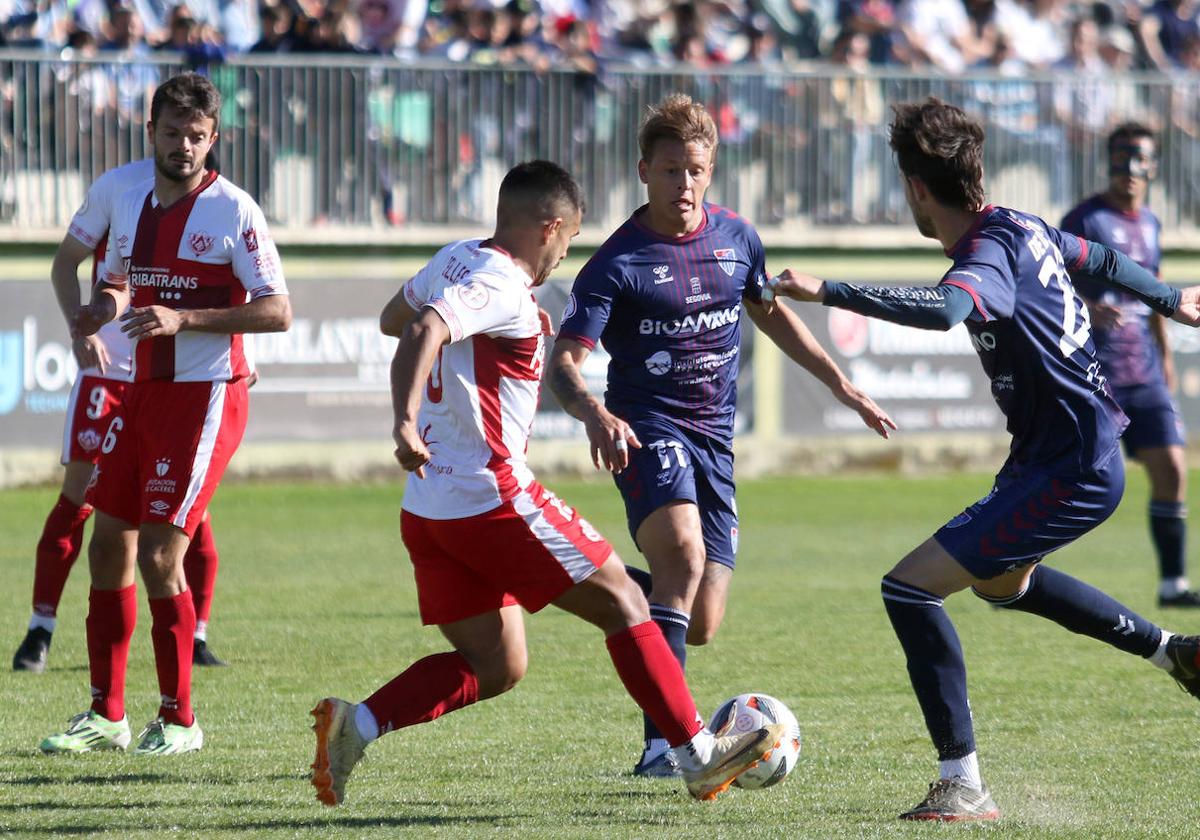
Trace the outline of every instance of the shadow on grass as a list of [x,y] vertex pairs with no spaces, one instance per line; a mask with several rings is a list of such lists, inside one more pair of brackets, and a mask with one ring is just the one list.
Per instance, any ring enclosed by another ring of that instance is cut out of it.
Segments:
[[173,776],[157,773],[120,773],[114,774],[71,776],[27,776],[17,779],[0,782],[0,788],[8,787],[27,786],[56,785],[72,783],[107,785],[123,783],[159,783],[176,780]]
[[451,816],[367,817],[339,817],[329,818],[262,820],[246,822],[228,822],[210,826],[208,828],[231,831],[258,831],[288,829],[371,828],[399,828],[429,826],[469,825],[474,824],[496,826],[534,818],[532,814],[506,814],[502,817],[482,815],[474,816],[461,815]]
[[60,799],[51,801],[38,801],[15,803],[0,803],[0,812],[51,811],[60,810],[65,811],[118,810],[154,808],[158,808],[162,805],[156,802],[146,803],[139,803],[117,802],[99,804],[95,803],[84,805],[66,803]]

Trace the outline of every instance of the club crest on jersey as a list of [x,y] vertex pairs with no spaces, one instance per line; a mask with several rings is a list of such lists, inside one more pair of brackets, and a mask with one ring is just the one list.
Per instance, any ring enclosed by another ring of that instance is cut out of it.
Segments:
[[259,246],[257,238],[257,233],[254,228],[250,228],[242,233],[242,237],[247,251],[252,253],[258,250]]
[[188,240],[189,246],[194,254],[198,257],[210,250],[213,244],[213,237],[202,232],[197,232],[190,235]]
[[735,249],[717,249],[712,252],[718,263],[719,267],[729,276],[733,276],[737,265]]
[[655,277],[654,284],[657,285],[673,282],[674,278],[670,273],[670,267],[666,265],[661,265],[651,269]]

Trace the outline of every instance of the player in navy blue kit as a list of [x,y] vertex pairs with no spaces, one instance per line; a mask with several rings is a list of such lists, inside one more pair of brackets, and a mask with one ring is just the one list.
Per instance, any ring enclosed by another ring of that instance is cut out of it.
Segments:
[[[1075,288],[1088,306],[1097,353],[1115,398],[1131,422],[1123,437],[1126,452],[1144,465],[1150,481],[1149,526],[1158,557],[1160,576],[1158,603],[1161,607],[1200,607],[1200,594],[1189,589],[1186,564],[1186,442],[1182,421],[1171,395],[1175,382],[1166,321],[1129,292],[1106,287],[1084,276],[1073,277]],[[1146,205],[1148,188],[1157,171],[1157,146],[1152,130],[1135,122],[1120,125],[1108,136],[1109,189],[1082,202],[1063,219],[1061,229],[1122,252],[1153,274],[1160,274],[1159,220]]]
[[[608,239],[577,276],[548,366],[548,381],[563,408],[585,424],[595,464],[611,470],[625,503],[629,529],[652,571],[629,570],[648,594],[652,613],[682,666],[686,644],[706,644],[722,622],[738,541],[732,446],[743,309],[766,335],[884,437],[894,425],[888,415],[850,383],[793,312],[761,303],[761,291],[767,275],[763,247],[754,227],[730,211],[705,202],[718,143],[716,126],[704,107],[677,93],[651,110],[639,133],[639,177],[647,187],[648,201]],[[646,720],[646,746],[634,772],[646,776],[678,775],[677,761],[652,723]],[[599,340],[611,355],[604,405],[588,394],[578,368]]]
[[1063,232],[1026,213],[986,205],[982,180],[983,128],[959,109],[934,98],[896,106],[890,139],[918,231],[941,242],[954,264],[935,287],[866,287],[828,282],[787,271],[768,285],[768,292],[839,307],[911,326],[944,330],[964,321],[1013,438],[1009,457],[996,478],[993,491],[951,520],[903,559],[882,580],[885,608],[906,656],[909,675],[940,760],[939,777],[920,804],[900,816],[906,819],[950,821],[997,819],[999,812],[979,773],[962,650],[955,630],[943,606],[943,598],[968,587],[994,606],[1041,615],[1069,629],[1143,657],[1167,671],[1191,694],[1200,698],[1200,636],[1172,635],[1093,587],[1038,562],[1103,522],[1119,503],[1125,480],[1118,442],[1127,420],[1110,394],[1092,340],[1087,309],[1074,292],[1068,270],[1128,292],[1166,316],[1192,326],[1200,325],[1200,286],[1179,291],[1166,286],[1119,251]]

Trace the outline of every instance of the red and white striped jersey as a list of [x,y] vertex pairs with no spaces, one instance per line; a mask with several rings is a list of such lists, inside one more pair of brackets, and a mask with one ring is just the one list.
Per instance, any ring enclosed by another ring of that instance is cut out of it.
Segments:
[[[116,203],[121,195],[138,184],[154,177],[154,161],[148,158],[129,163],[107,171],[94,181],[71,221],[68,234],[94,251],[92,279],[94,285],[104,261],[108,234]],[[80,371],[80,375],[87,375],[122,381],[132,381],[132,342],[121,330],[119,321],[114,320],[101,328],[97,336],[107,350],[110,362],[103,373],[94,367]]]
[[444,247],[403,289],[405,299],[417,311],[428,305],[438,312],[450,329],[451,343],[441,347],[426,385],[417,428],[432,455],[423,479],[409,477],[401,507],[418,516],[439,520],[463,518],[486,512],[513,498],[534,479],[525,461],[528,439],[538,400],[542,365],[545,350],[531,278],[503,250],[482,239],[460,241]]
[[[278,255],[259,206],[243,191],[212,171],[193,192],[164,209],[154,196],[153,179],[136,186],[119,197],[113,218],[105,264],[105,281],[113,286],[130,285],[132,307],[159,305],[179,310],[235,307],[261,297],[288,293]],[[173,336],[160,336],[136,341],[133,350],[133,381],[160,379],[179,381],[223,381],[247,376],[251,369],[245,354],[242,336],[184,330]]]

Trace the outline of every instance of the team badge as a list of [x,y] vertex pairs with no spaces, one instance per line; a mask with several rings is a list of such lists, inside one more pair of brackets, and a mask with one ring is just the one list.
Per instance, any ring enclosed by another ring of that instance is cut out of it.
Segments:
[[213,237],[201,232],[195,232],[188,238],[189,246],[194,254],[198,257],[210,250],[213,244]]
[[735,249],[717,249],[712,252],[718,263],[719,267],[729,276],[733,276],[737,265]]
[[94,450],[99,446],[101,442],[99,434],[94,429],[87,429],[79,434],[77,437],[78,442],[84,451],[90,452]]
[[477,311],[483,309],[488,302],[490,296],[486,287],[479,283],[472,281],[461,287],[459,292],[460,298],[465,305],[469,308]]
[[170,468],[170,459],[161,459],[156,462],[155,471],[158,477],[162,478],[167,474]]
[[258,250],[259,247],[256,230],[254,228],[250,228],[242,233],[242,237],[244,241],[247,251],[252,253]]

